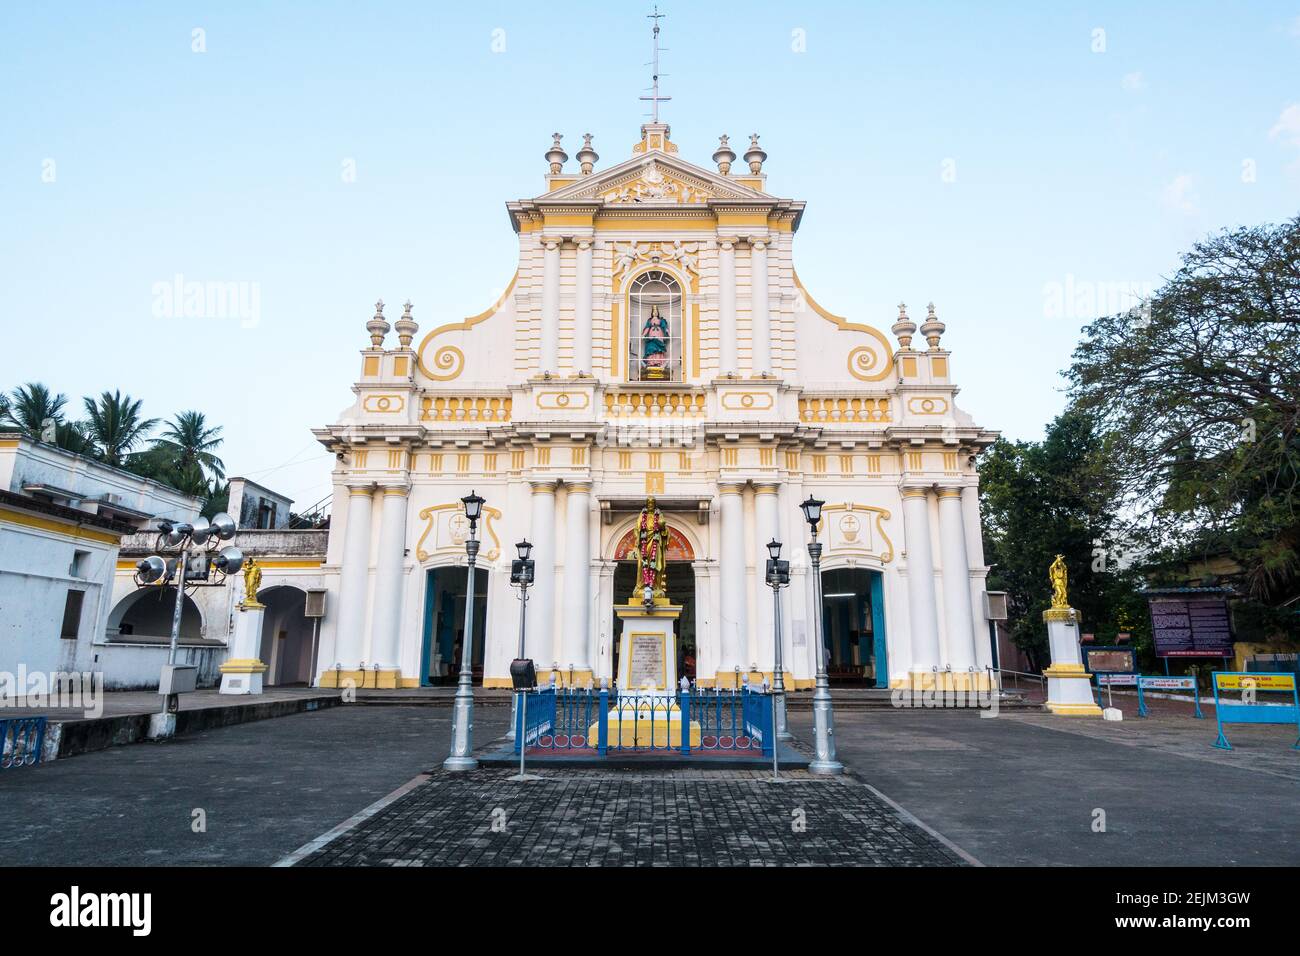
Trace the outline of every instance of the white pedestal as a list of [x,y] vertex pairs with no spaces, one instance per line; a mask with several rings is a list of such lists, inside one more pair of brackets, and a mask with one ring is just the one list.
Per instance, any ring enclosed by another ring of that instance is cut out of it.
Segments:
[[1090,679],[1082,664],[1078,635],[1077,612],[1072,609],[1050,609],[1043,614],[1048,628],[1049,645],[1052,663],[1044,673],[1047,680],[1047,707],[1050,712],[1064,716],[1102,716],[1101,708],[1094,702]]
[[673,696],[677,686],[675,626],[682,608],[675,605],[655,605],[648,609],[640,605],[616,605],[615,610],[622,623],[618,669],[616,679],[619,695]]
[[259,658],[263,622],[265,607],[259,604],[249,605],[241,604],[236,611],[235,631],[231,646],[231,657],[219,667],[222,675],[220,694],[240,695],[261,694],[263,690],[263,676],[268,667]]

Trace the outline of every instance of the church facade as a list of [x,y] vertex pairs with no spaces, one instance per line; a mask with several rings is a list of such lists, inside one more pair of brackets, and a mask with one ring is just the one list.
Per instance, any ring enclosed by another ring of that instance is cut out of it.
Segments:
[[[478,316],[419,325],[409,302],[398,318],[378,303],[361,353],[352,408],[315,435],[336,457],[333,518],[323,576],[330,593],[315,669],[318,684],[406,687],[452,682],[469,638],[477,682],[506,688],[519,640],[519,602],[508,578],[517,540],[531,541],[537,576],[528,599],[526,649],[543,679],[582,687],[615,675],[620,623],[612,609],[633,598],[635,522],[649,495],[668,521],[667,597],[684,607],[678,625],[678,670],[707,687],[770,677],[775,659],[773,595],[763,579],[768,542],[776,538],[792,563],[792,585],[781,593],[781,636],[787,688],[811,688],[816,666],[813,583],[800,502],[811,495],[827,502],[821,526],[824,628],[832,678],[879,686],[987,687],[991,659],[974,458],[995,437],[957,407],[943,325],[931,307],[918,324],[903,307],[888,330],[823,309],[801,284],[792,255],[804,204],[769,192],[756,136],[740,158],[724,136],[709,166],[684,161],[665,124],[645,124],[629,159],[599,171],[589,136],[577,154],[575,171],[556,136],[542,194],[506,204],[519,244],[518,268],[501,298]],[[467,521],[459,500],[473,490],[486,499],[475,582],[475,634],[465,635]]]

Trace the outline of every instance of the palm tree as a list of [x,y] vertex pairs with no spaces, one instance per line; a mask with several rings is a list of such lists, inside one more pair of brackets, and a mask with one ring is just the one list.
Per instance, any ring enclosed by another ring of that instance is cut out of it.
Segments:
[[223,442],[221,426],[208,426],[204,414],[197,411],[185,411],[175,415],[172,421],[168,423],[156,445],[168,448],[175,456],[176,465],[181,474],[194,476],[199,482],[206,482],[205,473],[210,473],[213,480],[218,481],[225,479],[223,462],[214,452]]
[[67,399],[62,393],[54,394],[42,383],[32,382],[14,389],[5,403],[2,420],[7,424],[13,424],[31,441],[41,441],[45,421],[52,418],[57,424],[63,420],[63,409]]
[[142,419],[140,413],[142,402],[116,391],[112,393],[104,391],[98,400],[87,397],[83,401],[89,418],[84,425],[85,432],[106,464],[120,468],[124,463],[129,452],[146,438],[147,432],[158,424],[158,419]]

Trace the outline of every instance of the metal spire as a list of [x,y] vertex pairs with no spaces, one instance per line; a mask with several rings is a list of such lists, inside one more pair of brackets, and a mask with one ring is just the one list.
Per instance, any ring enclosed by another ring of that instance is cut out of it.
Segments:
[[652,123],[659,124],[659,102],[672,100],[670,96],[660,96],[659,91],[659,55],[661,51],[659,46],[660,20],[667,15],[658,13],[656,4],[653,13],[646,17],[654,21],[653,34],[652,87],[651,95],[638,97],[644,101],[650,101],[652,105]]

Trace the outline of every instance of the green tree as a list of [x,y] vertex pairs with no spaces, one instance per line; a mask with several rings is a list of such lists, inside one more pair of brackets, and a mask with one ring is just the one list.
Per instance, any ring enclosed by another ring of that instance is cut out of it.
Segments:
[[1069,571],[1071,605],[1081,612],[1083,626],[1105,641],[1144,616],[1134,595],[1134,574],[1120,570],[1122,543],[1117,537],[1111,506],[1115,486],[1106,469],[1106,444],[1087,415],[1068,410],[1049,425],[1043,442],[998,440],[982,457],[980,465],[981,510],[986,560],[992,567],[987,587],[1008,592],[1011,639],[1039,666],[1047,664],[1046,628],[1041,614],[1050,604],[1051,587],[1046,573],[1056,554],[1063,554]]
[[221,426],[209,426],[203,413],[196,411],[186,411],[176,414],[166,426],[155,444],[171,449],[181,473],[192,476],[196,474],[206,482],[206,475],[217,481],[225,479],[224,464],[214,451],[223,443]]
[[14,389],[7,398],[3,414],[3,420],[5,424],[14,426],[32,441],[41,441],[45,421],[51,419],[58,423],[64,420],[64,409],[67,399],[62,393],[54,394],[43,383],[31,382]]
[[1246,588],[1256,613],[1270,618],[1273,631],[1300,632],[1300,618],[1292,608],[1300,589],[1300,219],[1219,233],[1195,245],[1142,311],[1100,318],[1087,326],[1068,373],[1074,405],[1109,435],[1109,456],[1120,504],[1131,533],[1143,535],[1161,550],[1191,558],[1227,553],[1245,569]]
[[142,400],[134,400],[118,391],[104,391],[98,399],[88,397],[83,400],[88,417],[83,427],[99,456],[106,463],[115,467],[123,467],[129,454],[146,438],[149,431],[157,425],[158,419],[144,419],[141,414]]

